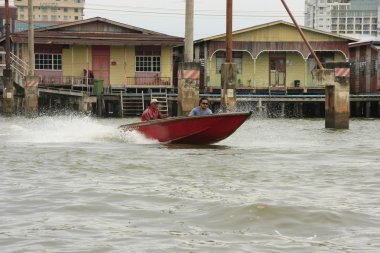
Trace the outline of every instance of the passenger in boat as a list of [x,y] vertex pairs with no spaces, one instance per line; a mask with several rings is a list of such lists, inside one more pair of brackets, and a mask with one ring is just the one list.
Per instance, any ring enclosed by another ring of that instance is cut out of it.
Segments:
[[151,120],[160,119],[164,118],[163,114],[159,111],[159,101],[156,99],[152,99],[149,106],[148,107],[143,113],[141,117],[141,121],[147,121]]
[[209,115],[213,114],[211,110],[208,107],[208,99],[204,97],[199,100],[199,106],[193,108],[189,114],[189,116],[205,115]]

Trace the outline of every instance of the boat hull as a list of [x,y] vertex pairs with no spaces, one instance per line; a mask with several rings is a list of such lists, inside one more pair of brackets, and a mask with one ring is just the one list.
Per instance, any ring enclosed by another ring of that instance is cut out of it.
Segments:
[[240,127],[251,114],[251,112],[247,112],[243,113],[229,113],[201,116],[177,117],[134,123],[120,126],[120,128],[126,131],[137,130],[149,138],[157,140],[163,143],[194,144],[210,144],[215,143],[224,139],[231,135],[239,127]]

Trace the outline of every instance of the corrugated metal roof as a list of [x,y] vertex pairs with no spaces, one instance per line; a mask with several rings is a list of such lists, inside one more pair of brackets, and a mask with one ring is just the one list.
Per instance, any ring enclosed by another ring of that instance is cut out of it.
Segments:
[[[112,39],[114,38],[108,39],[74,38],[35,38],[35,44],[63,44],[70,45],[74,44],[81,45],[169,45],[176,46],[184,44],[182,41],[174,40],[156,40],[152,38],[151,39],[139,40],[132,39],[128,40]],[[12,37],[13,42],[20,43],[27,43],[29,39],[22,37]]]
[[156,34],[167,35],[165,34],[164,34],[149,30],[125,24],[111,20],[104,18],[99,17],[95,17],[93,18],[70,22],[56,25],[38,29],[35,31],[51,31],[58,30],[64,28],[82,25],[82,24],[86,24],[94,22],[102,22],[116,26],[118,26],[124,28],[138,31],[143,33],[150,34]]
[[[268,27],[280,24],[282,24],[295,27],[296,26],[292,23],[281,20],[278,20],[260,25],[254,26],[239,30],[233,32],[233,35],[235,35],[251,31]],[[310,31],[323,34],[330,36],[355,42],[356,41],[358,41],[358,39],[333,33],[315,29],[307,27],[301,26],[301,29],[304,30]],[[195,41],[195,43],[197,43],[205,41],[213,40],[222,38],[226,36],[225,32],[224,34],[221,34],[201,39]]]
[[358,41],[360,42],[350,43],[349,45],[350,49],[352,47],[355,47],[367,45],[371,45],[372,47],[379,46],[380,46],[380,39],[376,38],[372,38],[370,39],[366,39]]
[[[178,46],[183,45],[184,38],[180,37],[172,36],[147,30],[126,25],[116,22],[101,18],[91,18],[93,19],[83,20],[66,24],[62,24],[36,29],[34,34],[35,38],[35,43],[52,44],[79,44],[102,45],[136,45],[145,44],[168,45]],[[90,23],[93,22],[102,22],[136,31],[139,33],[127,32],[90,32],[78,31],[74,28],[69,31],[62,31],[61,28],[74,27]],[[28,33],[27,31],[21,31],[11,35],[13,42],[27,43]]]

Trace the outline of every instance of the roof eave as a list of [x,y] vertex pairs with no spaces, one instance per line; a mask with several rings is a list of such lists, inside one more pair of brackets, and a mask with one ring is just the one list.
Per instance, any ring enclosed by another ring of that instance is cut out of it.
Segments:
[[[275,21],[259,25],[246,28],[235,31],[231,34],[236,35],[249,31],[256,30],[276,25],[281,24],[283,24],[295,27],[296,26],[292,23],[281,20],[277,20],[279,21]],[[343,39],[351,41],[359,41],[358,39],[333,33],[315,29],[307,27],[301,26],[301,30],[306,30],[314,32],[318,32],[326,35]],[[219,39],[227,36],[226,35],[226,33],[213,36],[208,37],[194,41],[195,45],[197,43],[218,39]]]

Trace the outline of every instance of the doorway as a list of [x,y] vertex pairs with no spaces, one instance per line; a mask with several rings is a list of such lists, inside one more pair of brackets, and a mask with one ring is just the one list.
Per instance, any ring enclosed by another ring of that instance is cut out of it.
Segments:
[[108,46],[94,46],[93,45],[92,50],[93,68],[94,78],[99,80],[103,80],[103,84],[108,87],[110,78],[109,79],[110,67],[110,47]]
[[269,75],[270,86],[285,86],[286,80],[286,57],[285,53],[279,53],[275,52],[277,53],[270,53],[269,63],[270,65],[270,77]]

